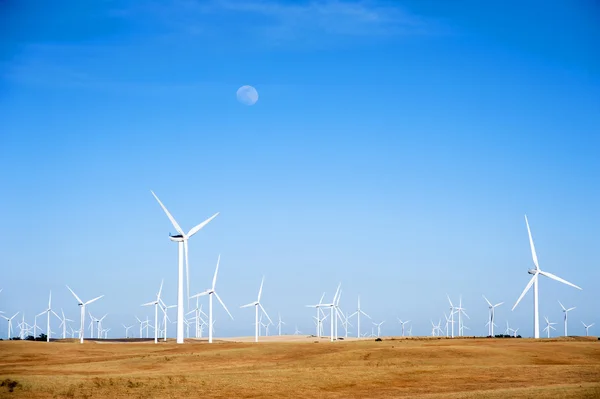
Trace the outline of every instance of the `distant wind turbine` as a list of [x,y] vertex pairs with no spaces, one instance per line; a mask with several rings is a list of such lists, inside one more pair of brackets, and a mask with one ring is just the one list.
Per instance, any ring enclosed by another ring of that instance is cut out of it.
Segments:
[[220,261],[220,255],[219,255],[212,283],[212,288],[206,290],[191,297],[190,299],[205,295],[209,295],[209,343],[212,343],[213,339],[213,331],[214,327],[213,316],[213,293],[231,318],[233,321],[233,317],[215,290],[216,283],[217,277]]
[[590,327],[594,326],[595,323],[591,323],[590,325],[586,325],[586,324],[582,322],[582,323],[584,327],[586,332],[586,336],[589,336],[588,331]]
[[[262,312],[268,319],[272,323],[271,319],[264,308],[260,302],[263,287],[264,283],[264,278],[263,276],[261,283],[258,294],[257,300],[253,302],[241,306],[240,308],[245,308],[253,306],[255,309],[255,342],[258,342],[260,324],[259,315],[259,307]],[[267,334],[268,336],[268,329]]]
[[51,329],[50,328],[50,313],[54,314],[59,320],[61,318],[52,310],[51,305],[51,300],[52,296],[51,295],[51,290],[50,292],[48,306],[48,308],[42,312],[37,315],[36,317],[38,317],[44,314],[45,312],[47,315],[47,334],[46,339],[47,337],[47,342],[50,342]]
[[503,304],[505,302],[501,302],[494,305],[483,295],[482,295],[485,300],[488,304],[489,308],[489,312],[488,329],[489,336],[494,337],[494,330],[495,308]]
[[560,301],[558,301],[561,307],[564,314],[564,335],[565,337],[568,336],[567,330],[568,316],[568,312],[573,310],[577,308],[576,307],[572,307],[568,309],[565,308]]
[[80,338],[80,342],[82,345],[84,341],[85,319],[85,307],[90,304],[103,297],[104,295],[99,296],[90,300],[86,302],[84,302],[76,295],[72,289],[67,285],[67,287],[69,290],[73,295],[78,302],[78,306],[80,306],[81,312]]

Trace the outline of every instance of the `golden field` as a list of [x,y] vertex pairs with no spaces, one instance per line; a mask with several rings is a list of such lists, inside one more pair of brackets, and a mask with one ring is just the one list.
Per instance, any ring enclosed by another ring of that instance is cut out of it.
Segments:
[[171,341],[157,345],[147,342],[124,343],[87,341],[82,345],[72,340],[45,342],[4,341],[0,343],[0,398],[284,398],[600,398],[600,341],[593,337],[542,340],[520,339],[475,339],[387,338],[380,342],[370,340],[354,340],[331,343],[313,338],[285,337],[261,337],[267,341],[256,344],[243,339],[220,341],[210,345],[203,341],[189,340],[182,346]]

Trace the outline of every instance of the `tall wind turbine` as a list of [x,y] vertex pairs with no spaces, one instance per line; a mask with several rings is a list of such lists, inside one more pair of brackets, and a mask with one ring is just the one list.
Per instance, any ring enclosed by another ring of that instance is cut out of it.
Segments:
[[157,344],[158,342],[158,308],[164,280],[161,280],[161,284],[155,301],[153,301],[146,303],[145,303],[140,306],[150,306],[154,305],[155,320],[154,337],[154,343]]
[[560,301],[558,301],[563,311],[564,315],[564,331],[565,331],[564,335],[565,337],[568,336],[567,331],[568,316],[568,312],[573,310],[577,307],[572,307],[568,309],[565,308]]
[[349,318],[354,317],[352,316],[357,315],[357,338],[361,338],[360,331],[360,315],[361,313],[365,316],[371,320],[372,320],[370,316],[363,311],[361,310],[360,303],[360,296],[358,296],[357,310],[348,317]]
[[485,300],[488,304],[489,308],[489,322],[488,320],[489,329],[488,327],[489,336],[494,337],[494,328],[495,308],[503,304],[505,302],[501,302],[495,305],[491,305],[493,304],[483,295],[482,295]]
[[534,290],[534,338],[539,338],[539,318],[538,295],[538,279],[539,275],[542,275],[578,289],[581,290],[583,289],[551,273],[543,271],[540,269],[528,221],[526,214],[525,219],[529,237],[530,246],[532,254],[532,257],[535,268],[527,271],[533,276],[518,299],[512,309],[514,312],[514,310],[521,300],[531,287],[533,284]]
[[79,334],[80,334],[80,342],[82,345],[84,340],[85,322],[85,307],[95,301],[103,297],[104,295],[99,296],[93,299],[86,302],[84,302],[75,294],[73,290],[72,291],[68,285],[66,286],[73,295],[78,302],[78,306],[80,306],[81,312],[81,322]]
[[7,338],[9,341],[11,337],[10,337],[12,329],[12,320],[18,315],[19,311],[18,312],[13,315],[13,316],[9,318],[3,315],[0,315],[0,317],[2,317],[7,320],[8,324]]
[[582,323],[584,327],[586,332],[586,336],[590,335],[588,334],[588,330],[590,327],[594,326],[595,323],[589,324],[591,325],[586,325],[586,324],[582,322]]
[[125,329],[125,338],[129,338],[129,334],[128,333],[129,329],[130,329],[135,326],[134,325],[128,326],[127,327],[124,323],[123,326]]
[[169,212],[153,191],[151,191],[153,195],[160,205],[168,217],[174,227],[179,234],[175,235],[169,235],[170,240],[174,242],[178,242],[178,288],[177,311],[177,343],[181,345],[184,341],[184,324],[183,281],[183,258],[185,253],[187,284],[187,294],[189,299],[189,272],[188,249],[188,240],[195,234],[211,221],[219,214],[218,212],[203,222],[195,226],[186,235],[177,222]]
[[231,318],[233,321],[233,317],[215,290],[216,281],[220,262],[220,255],[219,255],[212,283],[212,288],[208,289],[205,291],[190,297],[190,299],[206,295],[210,296],[209,297],[209,343],[212,343],[213,333],[213,304],[213,293]]
[[253,302],[241,306],[240,308],[244,308],[254,306],[255,308],[255,342],[258,342],[259,330],[259,322],[260,324],[259,315],[259,307],[262,312],[269,320],[272,323],[271,319],[264,308],[260,302],[260,298],[261,298],[264,281],[264,277],[263,276],[261,283],[258,294],[257,300]]
[[47,342],[51,341],[50,340],[51,331],[50,326],[50,313],[54,314],[59,320],[61,318],[52,310],[51,305],[51,291],[50,291],[48,307],[47,309],[37,315],[36,317],[38,317],[44,314],[45,312],[47,315]]

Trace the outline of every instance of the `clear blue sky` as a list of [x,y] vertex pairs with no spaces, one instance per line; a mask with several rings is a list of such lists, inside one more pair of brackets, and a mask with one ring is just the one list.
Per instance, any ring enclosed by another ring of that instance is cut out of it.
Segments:
[[[53,290],[54,306],[79,321],[77,305],[65,287],[67,283],[85,300],[101,294],[107,295],[89,308],[97,316],[109,312],[105,325],[122,334],[121,324],[152,313],[139,304],[152,300],[163,277],[167,303],[176,302],[177,246],[167,239],[172,227],[149,192],[154,189],[186,231],[218,210],[222,214],[190,241],[191,286],[194,293],[209,287],[218,253],[223,254],[217,290],[236,318],[231,322],[219,306],[215,306],[216,335],[252,335],[253,311],[238,307],[255,299],[261,276],[265,274],[264,304],[273,319],[280,311],[291,333],[295,324],[304,332],[314,332],[309,305],[325,291],[330,301],[338,281],[343,283],[342,308],[353,312],[359,292],[364,309],[376,320],[386,320],[381,333],[388,335],[401,332],[395,317],[414,320],[413,334],[430,334],[430,323],[447,311],[446,293],[456,300],[461,293],[473,334],[486,333],[487,306],[480,295],[504,302],[496,318],[532,335],[532,293],[511,313],[510,309],[527,283],[532,263],[523,215],[528,214],[542,268],[583,287],[583,292],[543,278],[540,284],[540,314],[559,322],[562,316],[557,300],[578,308],[570,314],[571,334],[584,334],[580,320],[598,323],[600,192],[600,7],[592,0],[542,2],[470,1],[284,1],[172,0],[164,2],[115,0],[100,2],[3,2],[0,11],[0,166],[2,225],[0,232],[0,311],[24,311],[29,321],[46,307],[49,289]],[[246,84],[256,86],[261,99],[251,107],[236,102],[236,88]],[[5,335],[6,321],[0,321],[0,337]]]

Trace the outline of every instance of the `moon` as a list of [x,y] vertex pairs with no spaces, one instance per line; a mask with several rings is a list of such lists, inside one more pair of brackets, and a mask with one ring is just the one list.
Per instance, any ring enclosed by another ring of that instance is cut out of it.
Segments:
[[259,96],[257,90],[253,87],[249,85],[244,85],[239,88],[236,93],[237,100],[241,103],[250,106],[255,104],[258,100]]

